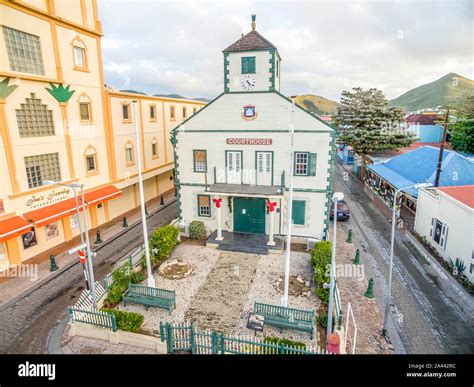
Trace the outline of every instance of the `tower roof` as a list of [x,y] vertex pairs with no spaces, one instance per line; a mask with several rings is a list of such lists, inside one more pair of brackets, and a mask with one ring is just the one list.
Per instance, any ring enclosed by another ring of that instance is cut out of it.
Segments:
[[248,33],[222,51],[227,52],[250,51],[257,50],[276,49],[276,47],[259,33],[255,30],[253,30]]
[[237,52],[244,51],[263,50],[276,49],[276,47],[259,33],[256,30],[256,16],[252,14],[252,29],[250,32],[243,36],[225,49],[223,52]]

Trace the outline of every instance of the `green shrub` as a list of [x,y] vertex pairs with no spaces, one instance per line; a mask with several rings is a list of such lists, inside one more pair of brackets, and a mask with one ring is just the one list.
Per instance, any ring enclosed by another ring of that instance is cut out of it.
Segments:
[[314,270],[314,279],[316,287],[315,293],[318,297],[323,303],[327,304],[329,300],[329,289],[324,288],[324,284],[330,282],[329,269],[331,264],[332,246],[331,241],[321,241],[316,243],[314,248],[310,252],[311,257],[309,261]]
[[171,225],[166,225],[155,230],[151,236],[149,245],[150,249],[152,265],[153,265],[160,261],[169,256],[178,242],[177,239],[180,230],[176,227]]
[[107,305],[111,305],[112,306],[118,304],[122,299],[124,294],[128,289],[130,283],[139,283],[144,280],[144,275],[139,272],[134,272],[130,263],[127,263],[118,269],[113,272],[112,277],[114,281],[108,290],[107,297],[105,301]]
[[327,328],[328,318],[329,317],[325,314],[323,315],[319,315],[317,318],[317,323],[324,328]]
[[191,239],[200,240],[204,239],[206,236],[206,228],[203,222],[201,221],[192,221],[189,225],[189,234]]
[[284,338],[281,338],[273,336],[268,336],[264,337],[264,343],[271,344],[279,345],[281,344],[286,346],[297,347],[304,349],[306,349],[306,344],[302,342],[299,342]]
[[131,332],[135,332],[135,333],[139,332],[142,325],[144,321],[144,316],[138,313],[115,310],[115,309],[102,308],[102,311],[107,312],[113,313],[115,315],[117,324],[117,328],[121,330]]

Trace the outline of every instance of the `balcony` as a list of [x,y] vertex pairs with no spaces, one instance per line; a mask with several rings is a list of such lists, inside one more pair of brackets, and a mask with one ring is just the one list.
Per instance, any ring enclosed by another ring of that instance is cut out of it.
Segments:
[[212,184],[207,187],[207,191],[211,194],[222,195],[222,194],[230,196],[259,196],[257,197],[265,196],[272,197],[279,196],[283,196],[282,186],[261,185],[241,184],[237,184],[215,183],[217,184]]

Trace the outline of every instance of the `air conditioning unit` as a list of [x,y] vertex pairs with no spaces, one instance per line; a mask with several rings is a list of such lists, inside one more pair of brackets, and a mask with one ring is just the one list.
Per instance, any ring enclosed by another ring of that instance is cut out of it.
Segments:
[[309,252],[309,250],[313,249],[317,241],[317,239],[312,238],[308,238],[307,241],[307,246],[306,248]]

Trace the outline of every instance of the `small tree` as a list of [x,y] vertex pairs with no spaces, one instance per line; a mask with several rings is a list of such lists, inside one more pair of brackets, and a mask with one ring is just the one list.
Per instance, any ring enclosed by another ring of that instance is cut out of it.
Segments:
[[451,145],[454,150],[471,154],[474,154],[474,96],[462,96],[454,105],[455,113],[453,114],[453,118],[450,122],[449,126],[450,140]]
[[389,107],[388,102],[382,91],[375,88],[364,90],[358,87],[348,91],[342,91],[341,105],[335,118],[335,124],[339,127],[340,133],[337,141],[352,146],[355,152],[365,159],[367,155],[377,151],[381,151],[400,148],[408,146],[416,140],[416,136],[411,132],[401,129],[400,124],[404,117],[404,113],[402,109],[397,107]]

